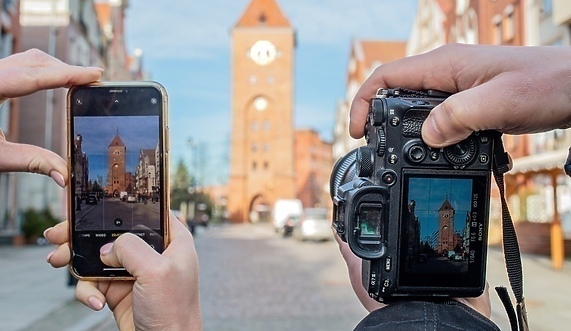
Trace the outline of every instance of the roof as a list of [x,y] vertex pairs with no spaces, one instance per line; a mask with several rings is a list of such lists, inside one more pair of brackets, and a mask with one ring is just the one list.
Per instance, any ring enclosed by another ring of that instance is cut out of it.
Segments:
[[234,27],[291,27],[290,22],[284,14],[275,0],[252,0]]
[[125,147],[125,145],[121,139],[118,133],[117,133],[108,147],[116,146],[120,146]]
[[155,150],[153,149],[141,149],[140,152],[140,159],[145,159],[143,158],[148,157],[150,165],[151,164],[155,164]]
[[454,209],[448,199],[448,197],[446,197],[446,198],[439,210],[439,211],[448,210],[454,210]]
[[559,172],[563,173],[563,167],[566,162],[569,151],[566,149],[559,149],[557,150],[544,152],[514,159],[512,168],[508,175],[523,174],[540,173]]
[[405,57],[406,53],[406,41],[392,41],[370,40],[356,40],[354,43],[354,48],[355,56],[357,60],[364,63],[367,68],[394,61],[401,58]]

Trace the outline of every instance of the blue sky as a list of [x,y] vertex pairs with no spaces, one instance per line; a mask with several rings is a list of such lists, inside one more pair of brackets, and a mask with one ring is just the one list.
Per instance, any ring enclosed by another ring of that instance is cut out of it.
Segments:
[[[201,163],[204,182],[209,185],[226,182],[231,122],[230,103],[230,31],[251,0],[167,1],[139,0],[130,2],[126,17],[126,41],[129,51],[139,48],[143,50],[144,67],[151,73],[151,79],[162,83],[168,91],[170,100],[171,164],[175,166],[180,158],[193,170]],[[389,0],[377,1],[355,0],[328,0],[316,1],[294,0],[277,0],[280,6],[296,30],[298,42],[295,57],[294,124],[297,128],[310,127],[318,131],[324,139],[331,140],[336,103],[345,96],[347,65],[352,38],[392,40],[407,40],[416,10],[416,0]],[[193,139],[195,148],[191,149],[187,141]],[[198,154],[201,160],[196,162]]]

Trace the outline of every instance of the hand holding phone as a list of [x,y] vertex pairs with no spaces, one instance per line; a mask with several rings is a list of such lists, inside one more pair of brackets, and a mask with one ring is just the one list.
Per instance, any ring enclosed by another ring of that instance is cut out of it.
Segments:
[[168,150],[167,95],[164,87],[154,82],[141,82],[123,83],[109,82],[73,87],[68,91],[68,158],[70,162],[68,193],[68,208],[72,257],[70,267],[72,274],[79,279],[131,279],[131,275],[123,268],[105,265],[100,259],[100,248],[126,232],[130,232],[138,236],[160,253],[166,248],[169,203],[168,194]]

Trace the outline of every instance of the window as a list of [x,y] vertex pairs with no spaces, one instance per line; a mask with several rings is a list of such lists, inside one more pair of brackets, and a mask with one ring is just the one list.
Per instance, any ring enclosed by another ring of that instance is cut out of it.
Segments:
[[542,13],[546,15],[551,15],[553,11],[553,0],[542,0]]
[[255,121],[253,121],[252,124],[252,131],[257,131],[258,129],[258,123]]
[[515,26],[514,13],[514,9],[513,5],[508,5],[504,11],[505,15],[505,18],[503,24],[503,40],[507,42],[511,42],[514,38],[515,34]]
[[254,162],[252,164],[252,169],[254,172],[257,168],[257,164],[258,163]]
[[503,40],[502,21],[502,19],[500,15],[496,15],[492,20],[493,28],[493,43],[497,45],[501,45]]

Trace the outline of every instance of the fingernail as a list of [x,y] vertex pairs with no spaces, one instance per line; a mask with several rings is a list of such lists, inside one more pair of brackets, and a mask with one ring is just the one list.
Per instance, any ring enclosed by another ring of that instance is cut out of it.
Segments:
[[105,71],[104,70],[104,69],[100,67],[96,67],[91,66],[87,67],[86,68],[86,69],[95,70],[101,72]]
[[108,243],[104,245],[100,248],[100,254],[103,255],[108,255],[110,252],[112,248],[113,243]]
[[49,231],[52,231],[50,230],[54,227],[50,227],[46,229],[43,233],[43,237],[47,239],[47,235]]
[[50,260],[51,258],[55,252],[56,251],[53,251],[49,253],[46,258],[46,262],[49,263],[50,263]]
[[59,186],[63,188],[65,187],[65,181],[62,175],[56,171],[55,170],[50,172],[50,176],[56,183]]
[[92,308],[99,311],[100,310],[104,307],[104,306],[103,302],[96,297],[95,296],[91,296],[87,300],[91,308]]

